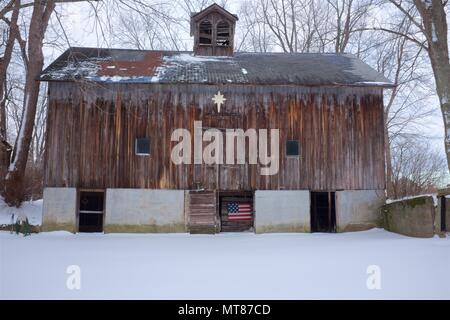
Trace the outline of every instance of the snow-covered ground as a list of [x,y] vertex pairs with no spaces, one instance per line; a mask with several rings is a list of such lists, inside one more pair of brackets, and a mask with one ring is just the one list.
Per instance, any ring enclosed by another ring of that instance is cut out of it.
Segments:
[[[163,234],[140,235],[136,234],[73,234],[62,232],[34,234],[27,237],[12,235],[5,231],[0,232],[0,299],[29,298],[34,299],[53,298],[76,299],[81,298],[212,299],[216,298],[233,299],[270,299],[339,298],[390,299],[403,298],[450,299],[450,238],[417,239],[405,237],[378,229],[362,232],[338,234],[271,234],[257,235],[249,233],[209,235]],[[73,286],[73,279],[80,280],[80,290],[67,288],[67,280]],[[380,289],[368,289],[367,282],[373,284],[374,276],[379,280]],[[376,270],[375,274],[369,275],[368,271]]]
[[9,207],[4,201],[3,197],[0,196],[0,226],[10,225],[13,221],[12,220],[16,221],[19,217],[24,219],[28,217],[30,225],[41,225],[42,221],[42,210],[43,200],[29,201],[23,202],[20,208],[13,207]]

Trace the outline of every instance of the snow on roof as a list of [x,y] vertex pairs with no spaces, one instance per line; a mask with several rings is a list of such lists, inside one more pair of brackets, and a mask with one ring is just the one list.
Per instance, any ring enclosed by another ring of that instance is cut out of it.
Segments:
[[98,71],[100,67],[98,62],[104,59],[98,58],[93,59],[81,61],[69,61],[66,65],[54,70],[52,70],[51,75],[55,80],[61,79],[65,79],[69,74],[75,79],[80,78],[84,78],[89,79],[96,76]]
[[190,52],[156,51],[116,49],[82,48],[70,48],[41,73],[40,80],[45,81],[64,81],[85,80],[89,81],[130,83],[134,82],[147,83],[177,83],[222,84],[226,83],[272,85],[337,86],[392,87],[392,83],[387,79],[355,56],[348,54],[315,54],[255,53],[236,53],[233,57],[201,56],[195,56]]
[[177,54],[169,56],[165,56],[165,61],[172,62],[196,63],[213,62],[219,62],[223,61],[227,59],[231,59],[230,57],[226,57],[206,56],[194,56],[193,54],[185,53],[180,53],[182,54]]
[[392,86],[392,83],[388,82],[383,82],[371,81],[368,81],[364,82],[358,82],[354,84],[357,85],[374,86],[379,87],[388,87]]

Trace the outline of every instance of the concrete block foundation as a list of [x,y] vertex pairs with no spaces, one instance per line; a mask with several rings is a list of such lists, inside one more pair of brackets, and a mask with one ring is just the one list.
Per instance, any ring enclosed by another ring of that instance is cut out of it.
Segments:
[[77,200],[77,188],[45,188],[43,195],[43,219],[41,229],[43,231],[47,231],[64,230],[72,232],[77,232],[76,220]]
[[[187,226],[185,190],[141,189],[107,189],[105,198],[104,219],[104,231],[108,233],[122,232],[127,233],[164,233],[187,232]],[[311,232],[311,203],[309,190],[257,190],[254,194],[254,204],[255,210],[254,223],[255,233],[296,232]],[[336,191],[336,223],[338,232],[365,230],[382,225],[381,208],[386,200],[384,190]],[[41,230],[45,231],[58,230],[78,231],[77,220],[77,188],[44,188],[43,222]]]
[[256,233],[283,232],[310,232],[310,192],[307,190],[282,190],[278,191],[256,191],[254,200],[255,204],[255,229]]
[[381,227],[383,223],[382,216],[382,207],[385,203],[386,198],[384,190],[345,190],[345,191],[336,191],[336,216],[337,232],[358,231],[367,230],[376,227]]
[[159,233],[163,233],[186,232],[186,227],[184,211],[184,190],[122,189],[107,189],[106,194],[106,203],[104,231],[113,233],[120,232]]

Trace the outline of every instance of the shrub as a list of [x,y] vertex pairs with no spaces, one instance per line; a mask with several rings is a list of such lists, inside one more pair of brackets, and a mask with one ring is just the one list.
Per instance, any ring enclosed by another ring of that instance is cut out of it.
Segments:
[[25,236],[27,236],[31,234],[32,228],[31,223],[30,225],[29,221],[27,217],[25,221],[19,219],[17,220],[16,221],[14,225],[14,230],[17,235],[21,233]]

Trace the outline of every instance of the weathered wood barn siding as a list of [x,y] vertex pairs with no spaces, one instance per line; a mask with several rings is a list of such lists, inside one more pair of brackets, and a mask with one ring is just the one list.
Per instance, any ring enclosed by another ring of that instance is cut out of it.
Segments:
[[[50,82],[49,87],[48,133],[45,175],[45,187],[115,188],[149,188],[192,189],[197,187],[196,181],[205,189],[235,190],[280,189],[338,190],[343,189],[384,189],[383,110],[382,89],[376,88],[222,85],[107,84],[97,85],[66,82]],[[172,131],[177,128],[187,128],[194,135],[194,120],[203,120],[203,127],[233,128],[280,129],[280,169],[278,174],[271,176],[258,175],[260,165],[174,165],[170,158],[172,148],[177,142],[170,142]],[[135,155],[135,138],[146,136],[151,138],[151,155],[147,157]],[[300,143],[300,157],[285,157],[285,139],[298,139]],[[210,99],[219,89],[227,99],[221,114],[217,116],[216,107]]]

